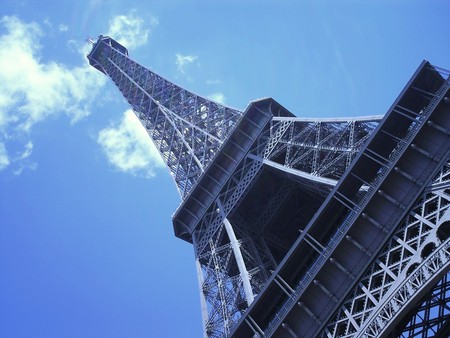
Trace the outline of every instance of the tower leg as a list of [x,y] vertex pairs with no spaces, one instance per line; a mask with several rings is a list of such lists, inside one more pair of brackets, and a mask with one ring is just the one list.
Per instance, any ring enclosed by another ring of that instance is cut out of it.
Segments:
[[225,217],[224,223],[227,234],[228,235],[239,270],[243,285],[248,306],[253,302],[254,298],[250,281],[250,277],[248,272],[239,246],[240,246],[238,241],[233,230],[231,223]]
[[204,338],[207,338],[206,327],[208,319],[208,314],[206,301],[205,296],[203,290],[204,280],[200,262],[198,258],[196,258],[196,264],[197,274],[199,286],[200,301],[202,317],[203,335]]

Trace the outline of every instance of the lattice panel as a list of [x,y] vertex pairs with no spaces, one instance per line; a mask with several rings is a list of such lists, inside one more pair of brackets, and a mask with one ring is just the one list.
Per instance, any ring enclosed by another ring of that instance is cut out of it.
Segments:
[[[420,199],[404,220],[394,235],[384,248],[376,260],[365,273],[333,319],[322,333],[320,337],[343,337],[370,336],[377,337],[384,328],[384,324],[380,326],[377,322],[385,323],[375,316],[375,311],[379,311],[386,302],[399,297],[398,304],[406,303],[408,298],[401,300],[402,293],[396,293],[398,286],[398,281],[406,281],[410,275],[412,284],[416,273],[419,279],[416,284],[425,283],[420,273],[431,267],[421,263],[434,252],[443,242],[448,241],[450,218],[450,163],[447,162],[441,169]],[[445,264],[446,259],[442,262],[438,251],[438,261],[429,263],[440,265]],[[387,313],[395,311],[387,305],[385,318],[391,320]]]
[[297,119],[293,119],[289,129],[284,135],[272,153],[270,159],[287,167],[308,173],[314,176],[329,178],[334,180],[338,180],[348,167],[357,152],[378,124],[380,117],[369,117],[352,120],[317,120],[317,121]]
[[444,337],[449,336],[450,332],[450,273],[447,273],[437,284],[426,297],[426,300],[421,303],[418,307],[413,310],[414,314],[405,325],[399,325],[389,336],[390,338],[399,337],[420,337],[424,338],[431,337]]

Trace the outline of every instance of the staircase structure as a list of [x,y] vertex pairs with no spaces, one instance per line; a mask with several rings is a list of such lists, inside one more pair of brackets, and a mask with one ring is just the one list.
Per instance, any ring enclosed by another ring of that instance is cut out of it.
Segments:
[[168,81],[130,59],[126,48],[110,37],[100,36],[88,56],[91,65],[111,78],[128,102],[148,132],[170,171],[181,197],[181,204],[173,215],[174,235],[193,244],[198,276],[204,332],[204,337],[342,337],[447,336],[450,329],[450,210],[450,127],[449,72],[423,61],[385,116],[370,116],[346,119],[308,119],[297,117],[271,98],[253,101],[243,112],[198,96]]

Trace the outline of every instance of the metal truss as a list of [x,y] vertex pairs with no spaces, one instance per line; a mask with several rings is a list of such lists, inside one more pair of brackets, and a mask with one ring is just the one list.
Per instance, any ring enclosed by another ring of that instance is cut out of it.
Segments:
[[141,121],[160,153],[171,173],[181,196],[184,199],[212,159],[242,114],[240,111],[226,107],[217,103],[194,94],[166,80],[160,76],[138,64],[129,58],[126,49],[111,38],[100,36],[88,58],[92,65],[108,75],[114,82]]
[[[324,120],[317,122],[294,118],[280,118],[274,117],[255,143],[251,150],[222,191],[203,219],[194,234],[194,245],[200,269],[199,283],[202,296],[204,322],[206,335],[210,337],[222,337],[228,335],[231,328],[241,316],[247,307],[243,290],[243,277],[236,267],[229,240],[225,235],[224,222],[227,216],[233,209],[255,179],[263,165],[273,166],[277,164],[281,165],[281,170],[298,175],[303,185],[320,194],[316,180],[326,180],[330,188],[321,192],[326,195],[339,176],[344,173],[351,160],[378,123],[379,117],[372,117],[349,120]],[[264,235],[264,226],[284,201],[291,186],[287,185],[279,188],[278,192],[269,200],[267,205],[261,205],[255,211],[261,215],[254,225],[238,222],[233,224],[234,231],[240,238],[239,246],[243,256],[253,294],[257,295],[277,265],[267,246],[269,240],[272,244],[277,241],[277,237]],[[298,134],[293,142],[288,142],[294,133]],[[329,163],[336,164],[333,170],[329,170]],[[283,242],[278,242],[278,246],[284,246]],[[319,142],[315,148],[313,142]]]
[[[304,119],[298,118],[292,119],[292,123],[289,129],[284,135],[272,153],[269,159],[281,164],[287,168],[291,168],[303,172],[311,174],[312,176],[337,180],[341,177],[351,162],[358,150],[369,136],[376,126],[381,117],[379,116],[370,116],[366,117],[341,119]],[[275,117],[272,123],[288,120],[287,118],[279,117]]]
[[387,336],[391,338],[398,337],[421,337],[425,338],[432,337],[440,337],[444,338],[450,336],[450,273],[447,273],[429,293],[425,296],[425,300],[412,310],[412,316],[406,316],[408,320],[405,326],[401,322],[396,329]]
[[[389,336],[431,337],[430,330],[438,331],[446,324],[444,318],[448,318],[450,293],[447,273],[450,267],[450,163],[447,161],[423,194],[417,201],[393,236],[344,302],[338,312],[321,333],[320,337],[379,337],[386,336],[395,324],[400,327]],[[414,308],[412,318],[409,323],[401,327],[396,322],[404,312],[412,307]],[[443,278],[430,293],[429,289],[445,274]]]

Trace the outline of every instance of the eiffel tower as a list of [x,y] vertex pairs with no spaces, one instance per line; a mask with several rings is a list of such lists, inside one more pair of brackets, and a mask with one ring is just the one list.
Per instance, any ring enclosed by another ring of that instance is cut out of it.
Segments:
[[423,61],[385,115],[350,118],[314,119],[297,117],[270,97],[252,101],[245,111],[235,110],[192,93],[172,83],[130,59],[126,48],[108,36],[100,36],[87,57],[91,65],[111,78],[135,112],[159,151],[171,174],[181,197],[181,203],[172,217],[175,235],[193,245],[199,284],[204,337],[448,337],[450,333],[450,126],[449,72]]

